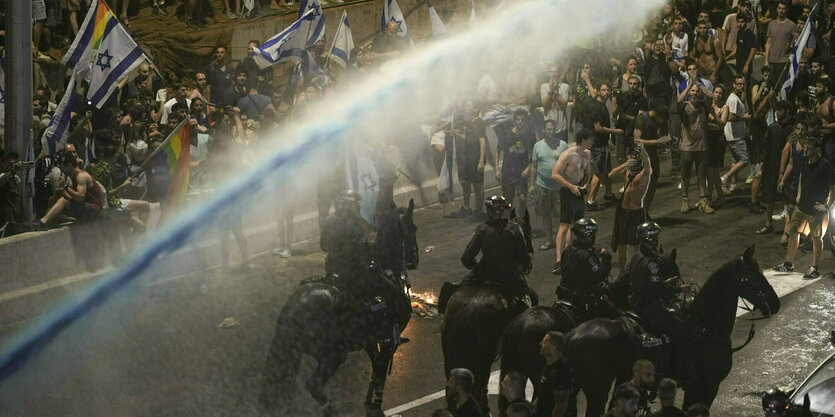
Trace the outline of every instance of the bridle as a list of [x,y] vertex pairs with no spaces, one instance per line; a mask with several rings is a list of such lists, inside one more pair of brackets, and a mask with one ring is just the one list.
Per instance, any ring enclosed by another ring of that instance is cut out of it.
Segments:
[[[759,320],[765,319],[770,317],[770,309],[765,301],[765,292],[761,289],[755,288],[751,282],[751,279],[744,269],[739,266],[739,264],[744,264],[745,261],[741,255],[734,264],[734,274],[740,277],[738,284],[740,287],[744,285],[749,287],[756,298],[769,310],[769,314],[765,314],[761,316],[745,318],[744,320],[750,321],[750,328],[745,342],[741,345],[731,349],[733,353],[738,352],[750,343],[755,334],[755,322]],[[743,297],[739,297],[742,301],[743,305],[737,307],[752,314],[752,316],[757,310],[756,306],[752,305]]]

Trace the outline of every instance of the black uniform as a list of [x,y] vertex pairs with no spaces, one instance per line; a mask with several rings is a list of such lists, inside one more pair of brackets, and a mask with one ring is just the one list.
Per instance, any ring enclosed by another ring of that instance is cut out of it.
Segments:
[[[528,290],[523,276],[530,267],[531,260],[522,231],[519,225],[506,219],[498,219],[485,222],[477,227],[475,233],[466,248],[461,258],[462,264],[468,269],[473,270],[473,278],[478,281],[484,281],[497,284],[507,290],[510,295],[520,297],[525,295]],[[481,259],[477,262],[475,258],[479,252],[483,253]]]
[[670,309],[672,302],[680,291],[680,288],[665,282],[668,277],[663,276],[661,255],[642,245],[639,249],[639,253],[634,256],[628,268],[630,284],[629,305],[649,326],[652,330],[659,331],[675,339],[681,340],[683,329],[682,323],[676,316],[676,312]]
[[363,273],[371,258],[371,249],[360,223],[360,219],[354,215],[338,214],[327,219],[321,235],[320,247],[327,255],[325,262],[325,273],[339,275],[341,282],[357,282],[361,287],[365,287],[361,282],[367,274]]
[[557,290],[558,298],[568,301],[587,313],[599,302],[602,292],[602,285],[608,277],[611,270],[611,254],[600,249],[581,247],[575,240],[562,254],[561,262],[562,266],[562,280]]

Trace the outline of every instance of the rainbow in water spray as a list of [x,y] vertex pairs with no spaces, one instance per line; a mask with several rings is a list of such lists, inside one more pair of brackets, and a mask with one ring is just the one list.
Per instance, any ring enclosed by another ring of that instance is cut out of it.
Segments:
[[611,30],[640,23],[647,14],[663,4],[663,0],[638,0],[540,1],[530,0],[503,9],[473,28],[425,47],[391,64],[377,76],[371,77],[310,112],[321,116],[316,121],[291,128],[279,135],[293,139],[289,144],[265,153],[265,160],[228,182],[216,196],[190,212],[184,212],[151,244],[138,253],[124,267],[108,276],[83,295],[53,312],[10,343],[0,360],[0,382],[23,366],[64,329],[150,269],[154,263],[184,245],[202,225],[218,219],[270,183],[290,181],[302,165],[323,150],[339,146],[371,127],[375,135],[384,137],[406,118],[416,119],[421,115],[407,110],[416,102],[425,108],[440,108],[440,98],[483,75],[485,68],[506,68],[509,62],[537,65],[544,58],[552,60],[574,45]]

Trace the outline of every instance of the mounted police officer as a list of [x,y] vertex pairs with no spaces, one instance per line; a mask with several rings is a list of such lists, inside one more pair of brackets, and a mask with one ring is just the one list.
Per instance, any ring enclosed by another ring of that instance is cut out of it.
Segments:
[[662,265],[669,261],[664,259],[664,254],[659,244],[659,236],[662,229],[654,222],[649,221],[640,225],[637,230],[639,249],[633,258],[628,269],[629,279],[629,306],[634,311],[646,322],[651,330],[665,334],[675,340],[682,340],[687,334],[682,321],[678,316],[678,308],[676,304],[677,296],[687,285],[678,285],[681,279],[678,275],[670,277],[664,276]]
[[[603,248],[594,248],[598,226],[595,220],[587,218],[581,218],[573,223],[571,228],[574,238],[573,242],[562,254],[561,262],[562,266],[562,279],[556,291],[558,298],[569,302],[581,310],[587,318],[599,306],[608,306],[609,302],[603,299],[603,286],[607,279],[611,270],[612,255]],[[614,314],[615,309],[612,305],[607,311]]]
[[372,250],[361,224],[362,220],[359,214],[359,203],[362,199],[358,192],[351,190],[347,190],[337,199],[336,214],[327,220],[321,232],[320,247],[327,254],[325,262],[325,270],[328,275],[337,277],[337,282],[347,291],[355,294],[365,286],[361,284],[366,275],[365,271],[371,260]]
[[373,252],[362,225],[363,221],[359,214],[359,205],[362,199],[357,191],[347,190],[337,200],[336,213],[326,221],[321,234],[320,247],[326,253],[325,268],[327,274],[333,277],[336,286],[355,301],[352,305],[373,313],[380,319],[378,337],[382,342],[400,344],[399,329],[395,329],[396,305],[395,298],[400,290],[394,283],[387,279],[382,271],[374,264],[372,256]]
[[[485,201],[488,216],[488,220],[477,227],[475,233],[466,248],[461,258],[462,264],[471,271],[470,282],[482,282],[497,285],[511,300],[516,299],[522,300],[530,293],[524,277],[531,269],[531,255],[528,250],[524,234],[518,223],[508,220],[505,216],[511,205],[503,196],[493,195]],[[476,257],[480,251],[482,255],[480,260],[476,262]],[[530,306],[530,299],[526,303]]]

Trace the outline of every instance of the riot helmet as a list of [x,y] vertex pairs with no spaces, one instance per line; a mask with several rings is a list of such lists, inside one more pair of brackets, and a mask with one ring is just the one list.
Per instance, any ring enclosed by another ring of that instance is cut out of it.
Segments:
[[346,190],[341,194],[337,200],[336,205],[336,210],[344,214],[349,213],[354,214],[358,214],[359,210],[359,203],[362,199],[361,195],[357,191],[351,190]]
[[657,249],[658,245],[658,237],[661,233],[661,229],[659,225],[654,222],[650,221],[642,224],[637,228],[637,237],[639,241],[642,245],[647,245],[653,248],[653,249]]
[[502,218],[504,214],[505,210],[509,209],[511,205],[506,198],[500,195],[491,195],[485,202],[486,209],[488,216],[490,220],[496,220]]
[[762,403],[763,411],[767,413],[772,413],[783,416],[789,408],[789,398],[787,394],[778,388],[771,388],[762,396]]
[[575,241],[579,246],[590,248],[594,246],[596,238],[596,233],[598,229],[598,224],[594,219],[588,218],[581,218],[573,223],[571,230],[573,232]]

